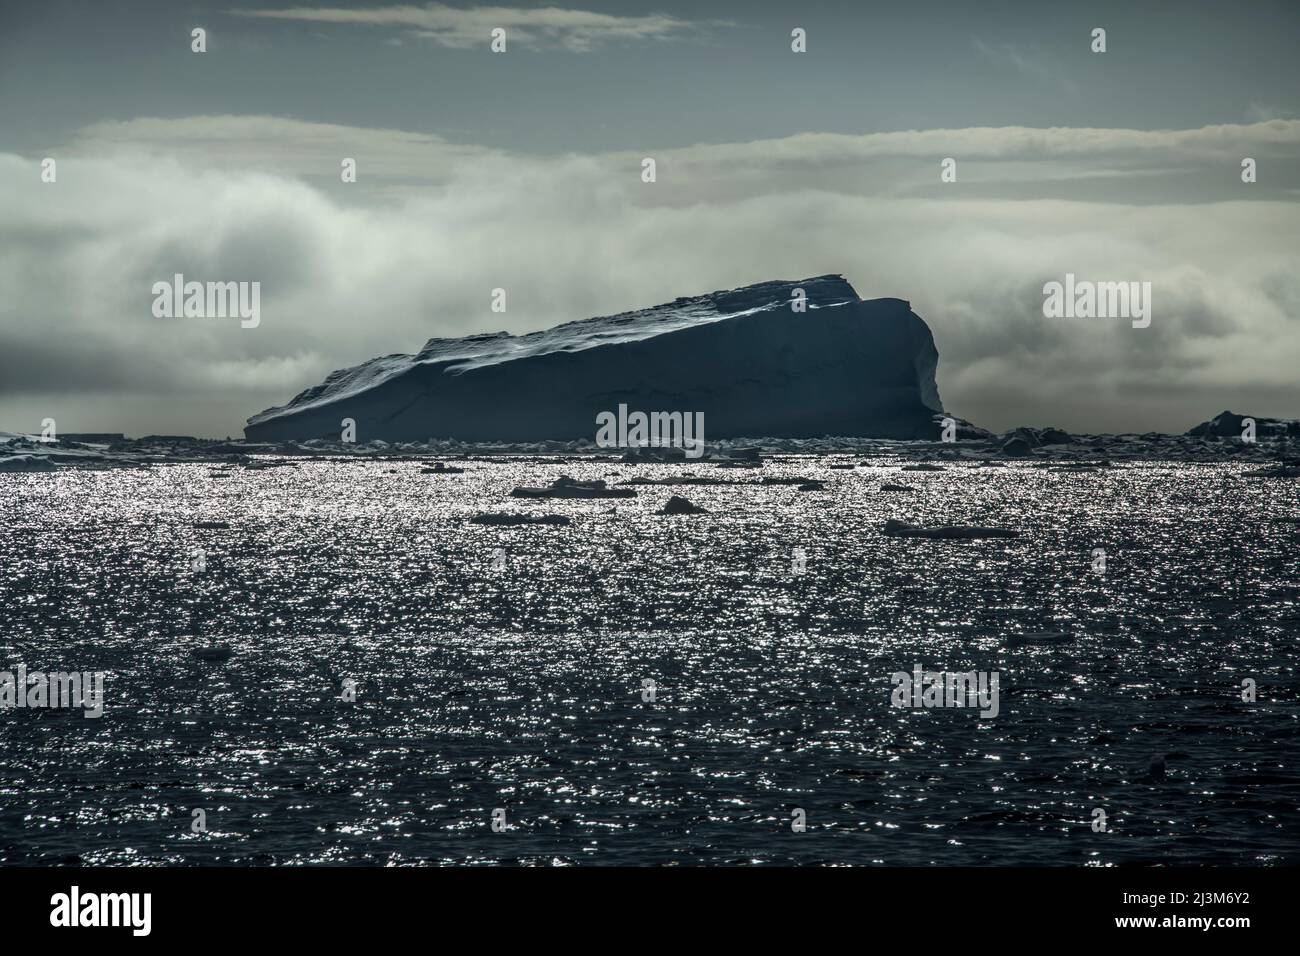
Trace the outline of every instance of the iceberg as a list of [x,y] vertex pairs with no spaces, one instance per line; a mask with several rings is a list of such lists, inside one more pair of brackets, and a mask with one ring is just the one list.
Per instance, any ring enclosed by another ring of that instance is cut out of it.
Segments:
[[649,414],[671,409],[703,414],[706,438],[853,436],[898,439],[937,439],[943,410],[935,379],[938,355],[930,329],[903,299],[862,300],[842,275],[827,275],[795,281],[773,281],[676,300],[652,308],[571,322],[525,335],[501,333],[431,339],[417,354],[387,355],[334,373],[285,404],[250,417],[244,432],[249,441],[338,440],[345,417],[355,420],[357,442],[445,440],[518,442],[595,439],[598,415],[626,407]]

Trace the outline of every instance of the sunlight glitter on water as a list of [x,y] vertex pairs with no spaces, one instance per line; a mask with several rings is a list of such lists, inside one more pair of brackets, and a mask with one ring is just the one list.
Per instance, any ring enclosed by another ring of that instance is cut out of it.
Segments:
[[[819,493],[784,485],[641,486],[633,499],[518,501],[509,490],[566,475],[609,480],[716,472],[703,465],[630,465],[611,461],[469,460],[465,475],[423,476],[418,462],[313,460],[212,481],[205,466],[5,476],[0,486],[0,667],[108,671],[103,718],[59,710],[0,711],[0,859],[9,862],[185,863],[650,862],[948,863],[1296,862],[1296,828],[1298,528],[1268,520],[1299,511],[1294,484],[1243,479],[1241,466],[1144,463],[1089,473],[951,465],[941,472],[900,472],[896,461],[865,458],[854,471],[827,469],[825,458],[785,457],[733,478],[806,476],[827,482]],[[1001,673],[1001,713],[988,721],[970,711],[891,708],[890,675],[916,666]],[[886,538],[879,528],[889,518],[924,524],[974,524],[1019,528],[1022,538],[963,542]],[[564,513],[569,527],[494,527],[467,524],[480,511]],[[671,494],[683,494],[710,513],[670,518],[654,514]],[[228,661],[200,660],[193,651],[214,644],[231,649]],[[1107,808],[1111,832],[1091,832],[1094,808]],[[1258,681],[1258,702],[1240,700],[1243,677]],[[193,809],[206,810],[208,832],[191,832]],[[807,832],[790,830],[794,808],[807,811]],[[489,817],[503,807],[510,826],[494,834]],[[1104,577],[1090,565],[1096,547],[1108,555]],[[355,681],[355,703],[340,699],[345,681]]]

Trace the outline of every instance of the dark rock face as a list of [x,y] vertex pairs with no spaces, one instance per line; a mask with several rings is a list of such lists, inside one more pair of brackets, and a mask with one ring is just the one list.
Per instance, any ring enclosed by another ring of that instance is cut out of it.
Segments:
[[1022,426],[1014,429],[1003,436],[1007,440],[1019,439],[1032,448],[1045,445],[1068,444],[1074,443],[1074,438],[1062,429],[1052,427],[1042,428],[1034,428]]
[[1022,426],[1003,434],[999,449],[1002,454],[1011,457],[1026,457],[1034,454],[1034,449],[1049,445],[1062,445],[1075,443],[1075,439],[1065,431],[1054,427],[1042,428],[1034,428]]
[[629,488],[610,488],[604,479],[596,479],[589,481],[578,481],[567,476],[562,476],[546,487],[517,487],[511,493],[511,497],[528,498],[556,498],[579,499],[616,498],[635,497],[636,492]]
[[658,513],[664,515],[682,515],[706,513],[707,509],[694,504],[684,497],[673,495]]
[[47,472],[57,470],[57,466],[45,456],[24,455],[0,456],[0,472]]
[[1032,454],[1032,445],[1024,438],[1018,435],[1010,438],[1001,446],[1001,450],[1002,454],[1013,457],[1022,457]]
[[[935,414],[944,412],[935,381],[938,356],[930,330],[902,299],[863,300],[841,276],[829,275],[794,282],[776,281],[684,299],[642,311],[579,321],[518,337],[507,333],[431,340],[419,354],[386,356],[330,375],[325,382],[301,393],[287,405],[254,415],[244,430],[249,440],[338,439],[344,417],[356,420],[356,441],[417,441],[442,437],[466,441],[532,441],[595,438],[597,413],[617,410],[703,413],[705,439],[757,436],[808,438],[835,435],[904,439],[938,439]],[[805,291],[807,311],[792,309],[794,289]]]
[[949,417],[953,419],[956,425],[954,439],[961,441],[969,441],[988,440],[998,437],[993,433],[956,416],[935,415],[934,420],[941,434],[944,417]]
[[1249,416],[1256,421],[1256,438],[1300,438],[1300,421],[1256,416],[1241,415],[1226,410],[1215,417],[1188,430],[1186,435],[1200,437],[1227,437],[1240,438],[1243,431],[1243,420]]

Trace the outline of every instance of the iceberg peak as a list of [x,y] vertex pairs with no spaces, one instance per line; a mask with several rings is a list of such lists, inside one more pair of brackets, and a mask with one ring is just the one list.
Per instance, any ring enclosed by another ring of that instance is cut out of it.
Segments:
[[333,373],[286,404],[252,416],[244,432],[251,441],[338,437],[343,417],[357,421],[357,441],[453,438],[469,441],[571,440],[595,435],[595,415],[625,405],[648,413],[666,410],[704,413],[709,437],[858,435],[863,437],[934,438],[939,430],[933,416],[943,411],[934,377],[938,357],[930,330],[904,299],[862,300],[843,275],[829,274],[798,280],[774,280],[674,300],[658,306],[569,322],[520,336],[503,331],[455,338],[431,337],[418,353],[388,355]]

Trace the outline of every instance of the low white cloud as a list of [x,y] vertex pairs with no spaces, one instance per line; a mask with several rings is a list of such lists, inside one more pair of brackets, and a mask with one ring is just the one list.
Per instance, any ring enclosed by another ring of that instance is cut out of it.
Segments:
[[325,178],[338,182],[343,158],[357,159],[359,166],[358,182],[409,180],[424,184],[449,181],[457,168],[481,164],[504,153],[484,147],[451,143],[437,135],[389,129],[310,122],[281,117],[256,115],[210,115],[175,119],[145,118],[102,121],[81,128],[59,152],[70,157],[112,159],[122,164],[150,164],[162,157],[200,168],[253,171],[290,177]]
[[[943,157],[1027,161],[1095,160],[1109,158],[1166,166],[1195,161],[1225,161],[1248,155],[1294,156],[1300,146],[1300,120],[1275,118],[1247,124],[1222,124],[1182,130],[1150,130],[1074,127],[984,127],[901,131],[860,134],[808,133],[737,143],[702,144],[650,152],[692,175],[714,171],[736,174],[756,170],[778,174],[787,169],[815,173],[817,169],[894,158],[935,160]],[[341,155],[364,155],[380,175],[442,178],[451,166],[479,165],[485,158],[508,156],[504,151],[453,143],[435,134],[319,123],[274,116],[218,115],[175,119],[145,118],[94,123],[79,130],[67,147],[75,154],[87,156],[130,150],[184,157],[186,161],[308,175]],[[606,154],[623,160],[634,154]]]

